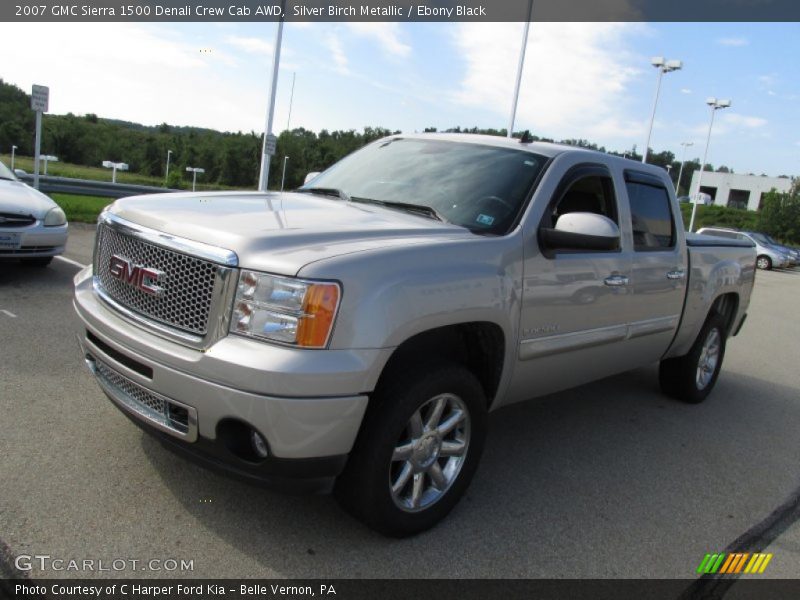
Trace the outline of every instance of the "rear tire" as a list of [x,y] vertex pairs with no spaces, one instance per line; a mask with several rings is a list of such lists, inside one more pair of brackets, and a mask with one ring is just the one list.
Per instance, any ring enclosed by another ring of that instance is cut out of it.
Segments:
[[346,468],[335,484],[334,494],[344,509],[376,531],[389,536],[404,537],[422,532],[434,526],[448,514],[466,490],[478,465],[484,444],[487,426],[486,401],[482,386],[470,371],[459,365],[448,363],[439,365],[407,369],[392,376],[374,394]]
[[716,311],[709,316],[690,350],[686,355],[661,361],[659,371],[659,382],[663,392],[670,396],[689,403],[700,403],[709,395],[717,381],[724,357],[727,334],[724,318]]
[[23,264],[29,266],[43,268],[48,266],[52,261],[54,257],[37,257],[35,258],[28,258],[22,259]]
[[772,270],[772,262],[769,256],[761,255],[757,257],[756,265],[758,269],[767,270]]

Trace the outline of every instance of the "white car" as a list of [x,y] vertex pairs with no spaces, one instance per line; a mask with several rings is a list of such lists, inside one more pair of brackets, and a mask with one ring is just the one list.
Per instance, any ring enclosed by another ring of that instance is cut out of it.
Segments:
[[53,257],[64,252],[68,234],[68,225],[64,211],[50,198],[19,180],[4,164],[0,161],[0,258],[8,258],[21,259],[24,263],[43,267],[48,265]]

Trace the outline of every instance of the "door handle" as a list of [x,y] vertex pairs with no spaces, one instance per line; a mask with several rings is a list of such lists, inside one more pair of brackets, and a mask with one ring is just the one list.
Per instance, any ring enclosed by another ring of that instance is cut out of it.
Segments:
[[628,285],[630,279],[626,276],[620,275],[613,275],[604,279],[604,284],[608,286],[614,287],[618,287]]
[[666,273],[667,279],[672,280],[680,280],[685,278],[685,271],[681,270],[674,270]]

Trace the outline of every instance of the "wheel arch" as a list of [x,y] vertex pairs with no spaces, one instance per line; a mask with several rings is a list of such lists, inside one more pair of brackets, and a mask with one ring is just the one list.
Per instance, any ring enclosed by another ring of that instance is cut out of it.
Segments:
[[433,328],[413,335],[397,346],[385,365],[374,389],[379,390],[395,376],[412,368],[440,361],[454,362],[463,366],[472,372],[479,381],[487,399],[487,408],[491,406],[498,392],[506,360],[506,336],[501,326],[496,323],[487,321],[472,321]]

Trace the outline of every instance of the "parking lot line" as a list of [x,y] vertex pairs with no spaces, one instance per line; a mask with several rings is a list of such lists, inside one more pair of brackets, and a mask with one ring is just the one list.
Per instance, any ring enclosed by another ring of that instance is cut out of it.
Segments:
[[64,256],[57,256],[53,258],[55,258],[62,261],[72,265],[80,268],[84,268],[89,265],[86,265],[79,262]]

